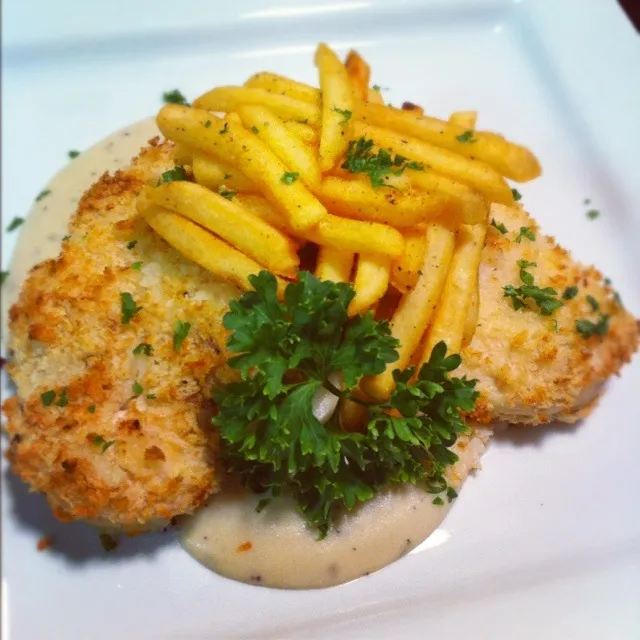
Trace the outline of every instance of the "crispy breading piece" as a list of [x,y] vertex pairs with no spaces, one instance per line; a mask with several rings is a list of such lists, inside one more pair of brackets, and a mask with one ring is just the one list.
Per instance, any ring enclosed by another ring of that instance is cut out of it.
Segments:
[[[566,250],[559,247],[552,238],[541,234],[535,221],[520,207],[492,205],[491,216],[509,230],[504,236],[492,226],[488,232],[480,269],[480,311],[477,329],[471,344],[463,350],[461,372],[479,380],[478,388],[481,393],[473,418],[483,423],[498,420],[514,423],[536,424],[556,420],[573,422],[587,415],[595,405],[607,378],[617,373],[637,349],[639,331],[636,319],[617,302],[614,290],[603,282],[603,276],[594,267],[586,267],[574,261]],[[549,317],[541,315],[535,306],[516,311],[502,288],[507,285],[521,286],[517,262],[521,258],[538,264],[528,268],[538,287],[554,287],[560,298],[567,287],[578,286],[578,295]],[[603,337],[595,336],[586,339],[576,331],[576,319],[584,318],[597,323],[600,312],[610,316],[608,332]],[[516,242],[521,227],[527,227],[537,234],[533,241],[523,237]],[[591,295],[600,306],[599,312],[593,310],[586,296]]]
[[[78,518],[102,525],[115,525],[131,532],[165,522],[176,515],[193,511],[218,487],[215,475],[216,436],[210,428],[212,375],[224,361],[223,348],[226,338],[220,322],[230,296],[238,294],[234,287],[217,282],[210,273],[185,260],[152,231],[136,213],[135,198],[142,187],[173,166],[169,145],[153,140],[129,169],[104,176],[85,194],[69,227],[70,237],[57,260],[48,260],[34,267],[22,289],[20,299],[10,312],[10,373],[17,385],[19,395],[4,402],[11,442],[7,455],[15,472],[35,490],[44,492],[55,514],[62,519]],[[122,324],[121,293],[130,293],[141,310],[126,324]],[[179,319],[192,325],[178,353],[174,349],[174,327]],[[40,394],[55,389],[56,401],[45,407]],[[152,345],[151,355],[132,354],[139,343]],[[66,388],[68,406],[56,406]]]

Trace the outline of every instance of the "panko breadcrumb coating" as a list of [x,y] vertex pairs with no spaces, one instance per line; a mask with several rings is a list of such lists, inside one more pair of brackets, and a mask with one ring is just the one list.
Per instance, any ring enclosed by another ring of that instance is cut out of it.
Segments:
[[[619,302],[612,287],[604,283],[604,277],[594,268],[579,264],[549,236],[542,235],[535,221],[519,206],[492,205],[491,214],[497,224],[503,223],[509,231],[505,235],[491,226],[488,231],[479,274],[480,306],[477,330],[470,345],[463,350],[460,372],[479,380],[478,389],[481,393],[472,418],[484,424],[496,420],[534,425],[554,420],[574,422],[588,414],[595,405],[607,379],[618,372],[638,348],[638,322]],[[541,315],[535,306],[515,311],[511,299],[504,296],[504,285],[521,286],[519,261],[523,259],[537,264],[527,268],[537,286],[554,288],[565,305],[550,316]],[[583,318],[597,323],[601,314],[609,315],[608,332],[603,337],[596,335],[586,339],[576,330],[576,320]],[[536,234],[534,241],[524,237],[516,241],[521,227],[527,227]],[[562,298],[565,288],[577,286],[578,294],[570,301]],[[598,312],[592,308],[586,296],[592,296],[599,306]]]
[[[19,394],[3,403],[11,439],[8,454],[13,470],[35,490],[44,492],[55,514],[62,519],[79,519],[132,531],[165,523],[175,515],[192,512],[218,487],[215,472],[216,438],[210,426],[211,408],[209,401],[215,373],[224,361],[223,347],[226,339],[220,320],[235,289],[216,281],[208,272],[185,260],[154,233],[136,213],[135,198],[142,187],[173,166],[170,145],[153,141],[127,170],[105,175],[83,196],[60,255],[33,268],[10,315],[9,370]],[[122,323],[121,293],[130,293],[140,310],[127,325]],[[179,319],[192,325],[178,352],[174,350],[174,328]],[[45,407],[40,394],[55,390],[55,401]],[[141,343],[152,345],[150,355],[132,353]]]

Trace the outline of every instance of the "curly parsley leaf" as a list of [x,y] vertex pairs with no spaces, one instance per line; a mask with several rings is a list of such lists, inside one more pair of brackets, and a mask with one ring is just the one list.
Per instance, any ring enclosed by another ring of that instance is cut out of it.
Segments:
[[187,176],[186,171],[183,166],[175,166],[173,169],[163,172],[159,181],[158,184],[171,182],[174,181],[183,181],[187,180]]
[[164,102],[168,104],[177,104],[186,106],[190,106],[185,97],[178,89],[175,89],[170,91],[164,92],[162,97]]
[[[240,473],[248,487],[267,493],[265,499],[290,491],[306,521],[325,537],[336,513],[372,498],[382,485],[392,483],[422,483],[432,494],[447,490],[444,470],[458,459],[449,448],[467,428],[460,411],[472,411],[476,400],[475,381],[450,377],[449,373],[460,365],[460,356],[447,356],[445,343],[439,343],[417,376],[413,368],[395,372],[396,388],[387,402],[363,403],[354,392],[362,376],[379,374],[397,358],[397,341],[391,336],[388,323],[375,321],[371,313],[349,319],[347,310],[354,293],[350,284],[322,281],[303,271],[298,282],[287,285],[283,302],[278,300],[275,277],[265,271],[249,279],[254,289],[231,303],[223,322],[231,334],[227,348],[236,354],[228,363],[241,374],[241,379],[217,391],[216,398],[220,410],[214,421],[225,443],[224,454],[229,470]],[[339,425],[339,407],[326,424],[321,424],[313,414],[312,399],[322,387],[339,396],[339,402],[350,399],[366,406],[367,420],[362,432],[344,432]],[[337,372],[343,373],[343,388],[337,389],[328,379]]]
[[521,200],[522,196],[518,190],[514,188],[511,189],[511,190],[514,201],[517,202]]
[[515,239],[516,243],[521,243],[522,239],[526,238],[531,241],[533,241],[536,239],[536,235],[534,231],[532,231],[529,227],[521,226],[519,233]]

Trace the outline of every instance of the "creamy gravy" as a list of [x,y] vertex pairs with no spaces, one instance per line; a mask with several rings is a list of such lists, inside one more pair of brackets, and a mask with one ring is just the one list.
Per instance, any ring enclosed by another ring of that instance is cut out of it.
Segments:
[[67,225],[83,194],[106,171],[113,171],[127,167],[147,141],[159,134],[154,118],[149,118],[118,131],[80,154],[56,174],[45,187],[50,192],[34,204],[20,229],[20,233],[9,268],[9,276],[2,288],[2,335],[6,342],[9,309],[19,296],[21,286],[31,268],[43,260],[57,257],[60,251],[62,239],[67,232]]
[[324,540],[317,540],[317,532],[310,530],[296,510],[292,499],[284,497],[273,500],[258,514],[256,508],[261,496],[238,489],[233,489],[211,498],[209,504],[181,523],[179,536],[184,548],[199,561],[222,575],[244,582],[280,588],[315,588],[332,586],[355,579],[384,567],[413,549],[437,528],[449,510],[449,505],[432,505],[433,495],[411,485],[386,490],[351,513],[339,519]]
[[[255,510],[260,497],[236,487],[211,498],[208,504],[191,517],[184,518],[179,527],[179,538],[185,550],[207,567],[230,578],[250,583],[285,588],[317,588],[343,583],[384,567],[413,549],[435,531],[449,510],[450,505],[432,505],[433,496],[414,486],[404,486],[384,491],[373,500],[340,519],[324,541],[316,541],[316,533],[308,529],[289,498],[274,499],[260,514]],[[32,267],[43,260],[57,256],[70,219],[83,193],[106,171],[113,171],[126,167],[146,141],[158,134],[154,119],[148,119],[130,126],[106,138],[83,153],[55,175],[46,187],[51,192],[34,204],[21,229],[10,267],[10,275],[2,290],[2,335],[6,338],[8,310],[18,297],[21,285]],[[489,436],[471,438],[466,449],[457,451],[461,457],[455,485],[459,486],[480,456]]]

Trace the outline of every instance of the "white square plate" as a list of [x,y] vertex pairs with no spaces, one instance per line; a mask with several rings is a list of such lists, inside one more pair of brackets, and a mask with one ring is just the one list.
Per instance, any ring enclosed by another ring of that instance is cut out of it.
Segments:
[[[454,109],[477,108],[482,128],[495,129],[535,150],[544,165],[544,177],[520,188],[527,206],[544,228],[583,261],[595,262],[615,282],[628,308],[640,314],[639,273],[640,203],[640,41],[614,0],[506,0],[358,1],[282,0],[282,4],[245,0],[225,3],[113,0],[109,3],[8,0],[3,7],[3,66],[2,207],[4,223],[28,210],[35,195],[65,160],[68,148],[85,148],[110,132],[157,111],[162,91],[178,86],[189,97],[215,85],[240,83],[255,71],[268,69],[316,83],[312,55],[316,42],[326,40],[341,52],[356,46],[373,65],[374,79],[391,102],[414,101],[444,118]],[[3,637],[12,639],[69,638],[385,638],[389,637],[508,638],[640,638],[640,430],[637,423],[640,359],[635,358],[586,423],[509,433],[496,439],[484,459],[484,470],[468,483],[443,528],[439,545],[414,553],[366,579],[326,590],[291,592],[252,587],[219,578],[183,553],[169,533],[130,540],[105,559],[94,532],[81,524],[63,525],[53,519],[41,498],[30,494],[3,469]],[[37,554],[36,542],[44,533],[56,536],[54,549]],[[586,219],[585,197],[603,213],[595,222]],[[15,233],[3,238],[3,269],[7,265]]]

